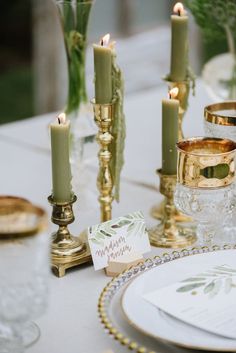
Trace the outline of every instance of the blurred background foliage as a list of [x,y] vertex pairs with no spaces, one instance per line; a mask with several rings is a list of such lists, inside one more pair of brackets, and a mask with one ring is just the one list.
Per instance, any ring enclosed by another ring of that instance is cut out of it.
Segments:
[[[12,1],[2,1],[0,15],[0,49],[1,53],[0,58],[0,123],[10,122],[35,115],[34,107],[33,72],[33,29],[34,25],[32,16],[34,1],[43,1],[41,0],[16,0]],[[104,33],[105,28],[111,28],[111,31],[116,34],[116,37],[124,37],[156,27],[165,25],[169,26],[169,18],[174,1],[170,0],[96,0],[95,7],[91,20],[90,41],[102,33]],[[223,37],[209,41],[203,32],[204,41],[203,62],[216,54],[227,51],[227,44]],[[191,0],[186,1],[190,7]],[[206,0],[194,0],[201,2]]]
[[0,123],[3,123],[27,117],[33,115],[33,98],[32,61],[32,35],[31,12],[31,0],[15,0],[13,1],[2,1],[0,15],[0,58]]

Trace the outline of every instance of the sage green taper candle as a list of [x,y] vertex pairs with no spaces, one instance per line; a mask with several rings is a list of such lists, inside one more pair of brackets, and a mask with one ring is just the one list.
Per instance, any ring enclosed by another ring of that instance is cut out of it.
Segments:
[[188,17],[181,3],[177,3],[174,7],[174,11],[178,15],[172,15],[171,18],[171,60],[170,77],[170,81],[177,82],[186,80],[188,64]]
[[71,177],[71,171],[69,157],[69,150],[70,128],[70,122],[66,120],[65,114],[63,113],[58,116],[58,117],[55,123],[50,124],[51,136],[51,150],[52,172],[52,195],[55,202],[61,203],[70,201],[72,197]]
[[[178,121],[179,101],[175,99],[166,99],[162,101],[162,173],[165,175],[175,175],[177,172],[177,153],[176,144],[178,141]],[[171,90],[170,92],[170,98],[171,96]]]
[[109,41],[110,35],[108,34],[103,37],[99,45],[93,45],[94,53],[94,60],[95,82],[95,100],[97,104],[102,104],[111,103],[113,97],[112,82],[112,58],[113,54],[112,50],[113,50],[111,46],[109,46]]

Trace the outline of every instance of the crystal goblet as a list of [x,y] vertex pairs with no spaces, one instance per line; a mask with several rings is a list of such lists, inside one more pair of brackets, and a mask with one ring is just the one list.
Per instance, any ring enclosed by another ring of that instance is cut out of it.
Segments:
[[192,217],[198,222],[197,229],[197,234],[201,245],[207,244],[211,244],[215,236],[217,229],[225,218],[236,208],[236,200],[234,191],[235,159],[236,143],[228,139],[195,137],[190,139],[184,140],[177,144],[178,152],[177,184],[174,198],[176,207],[186,214]]
[[[40,208],[33,205],[26,200],[14,197],[0,197],[0,325],[0,352],[8,353],[20,353],[24,351],[24,344],[29,345],[28,338],[35,340],[34,334],[39,332],[35,328],[35,324],[29,324],[30,320],[34,319],[40,315],[45,310],[47,302],[49,267],[49,238],[46,232],[46,216],[44,211]],[[24,337],[27,332],[28,337]]]
[[[224,138],[233,139],[231,140],[236,141],[236,101],[226,101],[222,102],[209,105],[204,108],[204,127],[206,135],[208,136]],[[224,237],[227,243],[235,243],[236,239],[236,208],[235,211],[230,214],[225,218],[223,226],[219,229],[219,233],[224,232]],[[236,192],[236,184],[234,184],[235,188],[235,194]]]

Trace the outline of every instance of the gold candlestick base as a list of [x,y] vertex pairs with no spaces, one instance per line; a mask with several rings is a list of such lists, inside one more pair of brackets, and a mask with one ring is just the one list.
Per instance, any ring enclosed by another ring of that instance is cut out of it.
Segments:
[[51,254],[52,268],[55,275],[59,277],[63,277],[67,269],[74,267],[92,260],[89,247],[85,240],[82,240],[81,238],[71,235],[67,227],[71,223],[74,221],[74,216],[73,212],[72,205],[78,198],[74,195],[72,200],[70,202],[62,203],[56,203],[50,195],[48,199],[53,208],[52,215],[51,219],[53,223],[58,225],[59,227],[58,231],[52,234]]
[[160,177],[160,192],[165,196],[165,200],[164,213],[161,223],[149,230],[149,236],[151,245],[158,247],[165,247],[176,248],[188,246],[192,244],[197,240],[196,236],[195,229],[190,227],[184,226],[184,224],[177,224],[174,217],[176,210],[173,199],[176,182],[176,175],[163,175],[159,169],[158,173]]

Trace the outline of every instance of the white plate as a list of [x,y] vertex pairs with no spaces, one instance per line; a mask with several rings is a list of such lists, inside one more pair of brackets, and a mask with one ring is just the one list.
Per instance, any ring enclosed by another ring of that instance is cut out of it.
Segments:
[[233,267],[236,267],[236,250],[226,250],[215,252],[198,254],[162,264],[161,266],[155,267],[135,278],[127,288],[122,299],[122,307],[125,315],[132,326],[146,334],[159,340],[163,340],[178,345],[194,349],[221,351],[236,351],[236,340],[224,338],[194,327],[172,317],[159,310],[145,300],[142,295],[154,290],[171,284],[177,281],[180,281],[192,274],[200,272],[207,267],[226,263]]

